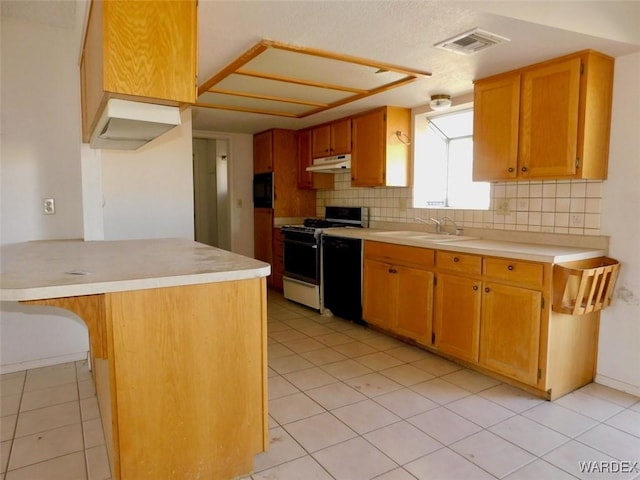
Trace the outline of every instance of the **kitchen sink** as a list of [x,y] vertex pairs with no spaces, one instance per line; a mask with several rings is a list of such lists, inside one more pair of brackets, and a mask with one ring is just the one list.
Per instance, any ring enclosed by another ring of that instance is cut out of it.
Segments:
[[424,243],[436,243],[456,241],[475,239],[479,238],[477,237],[460,235],[458,236],[448,233],[432,233],[416,231],[383,231],[372,233],[372,235],[384,237],[404,239]]

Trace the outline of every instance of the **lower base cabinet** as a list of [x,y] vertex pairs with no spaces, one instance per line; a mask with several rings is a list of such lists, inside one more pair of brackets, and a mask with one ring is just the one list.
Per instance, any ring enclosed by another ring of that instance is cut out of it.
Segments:
[[540,339],[540,326],[542,306],[542,293],[538,291],[488,282],[484,284],[482,304],[482,320],[480,336],[480,363],[490,369],[507,376],[531,385],[536,385],[540,377],[538,364]]
[[433,251],[414,247],[397,246],[374,242],[365,242],[365,249],[363,283],[363,318],[369,323],[402,336],[413,339],[422,344],[431,344],[434,273],[424,267],[432,264]]
[[595,374],[598,337],[599,312],[578,316],[551,311],[553,288],[552,264],[428,249],[365,241],[363,285],[363,317],[367,322],[388,332],[416,342],[430,350],[548,399],[555,399],[592,381]]
[[481,281],[476,279],[453,275],[439,274],[436,289],[435,326],[434,344],[441,351],[472,362],[478,362],[481,303]]

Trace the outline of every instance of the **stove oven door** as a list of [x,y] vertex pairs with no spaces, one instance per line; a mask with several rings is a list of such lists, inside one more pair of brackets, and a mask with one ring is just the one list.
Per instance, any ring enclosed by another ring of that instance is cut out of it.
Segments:
[[303,281],[315,285],[319,285],[319,262],[320,258],[318,241],[314,234],[298,232],[283,231],[284,237],[284,276]]

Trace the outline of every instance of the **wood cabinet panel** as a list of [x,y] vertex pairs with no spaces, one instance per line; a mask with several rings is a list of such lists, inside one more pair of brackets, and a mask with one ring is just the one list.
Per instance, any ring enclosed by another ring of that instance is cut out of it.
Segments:
[[[604,179],[607,175],[614,59],[594,51],[583,51],[477,81],[474,90],[474,181],[560,178],[569,179]],[[517,148],[517,160],[514,164],[514,148]]]
[[541,264],[525,262],[516,260],[492,258],[484,258],[484,274],[492,278],[539,288],[542,287],[544,278],[544,266]]
[[273,222],[273,209],[268,209],[258,208],[254,210],[254,258],[271,264],[273,260],[273,238],[272,234]]
[[538,291],[504,285],[498,283],[486,282],[483,289],[480,358],[480,363],[497,372],[531,385],[536,385],[538,380],[538,366],[540,339],[540,326],[542,303],[542,293]]
[[522,114],[520,126],[519,173],[523,178],[547,178],[573,176],[576,171],[578,127],[578,107],[579,103],[581,58],[575,58],[523,72],[522,86]]
[[352,186],[407,186],[411,184],[410,152],[408,143],[403,142],[396,134],[396,132],[409,136],[411,121],[409,109],[394,107],[383,107],[352,118]]
[[425,267],[432,267],[434,263],[434,250],[425,248],[416,247],[393,244],[383,242],[367,241],[365,244],[365,255],[371,257],[375,257],[381,260],[396,264],[405,265],[409,265]]
[[463,273],[474,274],[480,274],[482,267],[482,257],[474,255],[464,254],[456,252],[440,251],[436,251],[436,266],[440,269]]
[[478,361],[480,326],[481,304],[481,281],[471,278],[445,274],[439,274],[437,279],[434,326],[435,330],[435,345],[441,351],[474,363]]
[[473,177],[475,181],[488,180],[499,178],[515,178],[517,174],[518,154],[518,141],[520,106],[520,74],[508,74],[493,81],[476,83],[474,90],[473,159]]
[[81,78],[83,121],[83,141],[87,142],[109,97],[128,98],[140,101],[176,105],[195,102],[197,94],[197,2],[193,0],[180,1],[158,0],[153,2],[135,1],[95,1],[91,3],[80,68]]
[[434,272],[408,267],[396,266],[397,286],[399,293],[395,321],[391,329],[400,334],[413,339],[422,344],[431,344]]
[[283,291],[284,260],[283,235],[280,228],[273,228],[273,259],[271,280],[271,286],[279,291]]
[[363,318],[370,323],[385,329],[390,329],[393,319],[395,307],[395,299],[397,296],[396,285],[394,285],[394,280],[389,273],[390,265],[376,260],[365,258],[363,270]]
[[253,140],[253,151],[254,173],[268,173],[273,171],[273,135],[271,131],[267,131],[254,135]]
[[308,129],[297,132],[297,137],[298,149],[297,153],[298,157],[298,188],[305,189],[333,189],[334,185],[334,175],[329,173],[315,173],[306,171],[306,168],[313,164],[313,158],[311,148],[311,130]]
[[312,138],[312,154],[313,158],[318,158],[343,154],[351,152],[351,118],[344,118],[331,123],[311,128]]

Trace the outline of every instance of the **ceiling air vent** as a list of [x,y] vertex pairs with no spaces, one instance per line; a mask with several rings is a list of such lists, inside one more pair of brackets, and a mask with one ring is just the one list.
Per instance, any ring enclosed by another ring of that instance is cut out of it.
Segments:
[[434,45],[435,47],[463,55],[470,55],[500,43],[511,41],[509,39],[477,28],[472,30],[455,36],[451,38],[438,43]]

